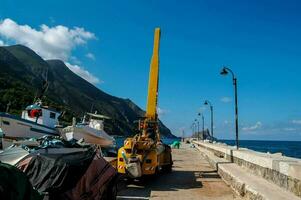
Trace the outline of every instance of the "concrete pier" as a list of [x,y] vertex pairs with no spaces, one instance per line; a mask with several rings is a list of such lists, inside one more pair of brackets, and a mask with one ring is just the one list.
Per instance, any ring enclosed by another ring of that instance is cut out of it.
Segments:
[[200,153],[196,148],[191,148],[188,144],[183,144],[180,149],[173,149],[172,153],[174,164],[172,172],[167,174],[163,173],[153,177],[139,181],[128,183],[118,194],[118,199],[170,199],[172,200],[177,199],[181,200],[185,199],[216,200],[227,200],[240,199],[236,193],[222,180],[215,169],[211,166],[207,160],[202,157]]
[[301,189],[300,178],[301,160],[284,156],[277,154],[272,154],[262,153],[243,148],[238,150],[230,146],[219,144],[214,144],[202,141],[193,141],[202,156],[205,159],[209,162],[212,167],[216,169],[218,173],[227,184],[242,197],[246,199],[273,200],[289,200],[300,199]]

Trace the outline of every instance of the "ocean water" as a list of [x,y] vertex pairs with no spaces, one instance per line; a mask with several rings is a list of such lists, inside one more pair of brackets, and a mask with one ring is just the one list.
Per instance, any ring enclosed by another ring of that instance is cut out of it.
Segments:
[[[176,139],[164,138],[166,139],[162,139],[163,143],[164,143],[168,145],[172,144],[174,141],[180,141],[180,139]],[[125,138],[115,138],[117,147],[119,148],[122,147],[124,142]]]
[[[249,149],[265,153],[269,152],[272,153],[277,153],[281,152],[284,155],[290,157],[301,158],[301,141],[273,141],[253,140],[241,140],[240,143],[240,147]],[[235,140],[218,140],[218,142],[226,143],[227,144],[233,146],[235,145]],[[125,138],[116,138],[116,141],[118,148],[122,146]],[[179,139],[170,139],[168,138],[163,140],[164,143],[169,145],[171,144],[176,140],[181,140]]]
[[[252,140],[243,140],[239,141],[239,146],[245,148],[246,148],[257,151],[267,153],[265,152],[276,153],[280,152],[284,155],[290,157],[301,158],[301,141],[272,141]],[[227,144],[233,146],[235,145],[235,140],[218,140],[218,142],[226,143]]]

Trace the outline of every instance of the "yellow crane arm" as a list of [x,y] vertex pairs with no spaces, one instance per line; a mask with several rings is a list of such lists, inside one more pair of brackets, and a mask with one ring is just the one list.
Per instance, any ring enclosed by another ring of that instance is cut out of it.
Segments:
[[150,66],[149,80],[148,91],[147,106],[146,113],[145,117],[152,120],[156,120],[157,118],[157,108],[158,94],[158,90],[159,70],[159,53],[160,33],[160,28],[156,28],[155,30],[154,41],[153,53]]

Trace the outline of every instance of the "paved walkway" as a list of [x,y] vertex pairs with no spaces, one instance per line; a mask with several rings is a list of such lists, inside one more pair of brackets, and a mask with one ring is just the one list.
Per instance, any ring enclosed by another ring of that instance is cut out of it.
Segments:
[[182,199],[219,200],[226,200],[239,199],[230,188],[224,183],[216,172],[216,171],[211,168],[208,162],[201,158],[200,154],[197,150],[186,145],[185,145],[178,149],[173,149],[172,152],[174,164],[172,172],[167,174],[161,174],[155,177],[152,177],[142,181],[133,182],[126,186],[118,194],[118,199],[152,199],[156,200],[161,199]]

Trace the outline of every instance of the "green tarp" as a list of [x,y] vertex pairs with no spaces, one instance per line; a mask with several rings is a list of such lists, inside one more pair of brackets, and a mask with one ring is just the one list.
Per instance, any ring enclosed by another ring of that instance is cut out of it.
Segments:
[[36,190],[34,190],[26,175],[21,171],[15,167],[8,164],[2,163],[0,163],[0,199],[7,200],[39,200],[43,199],[43,195],[42,197]]

